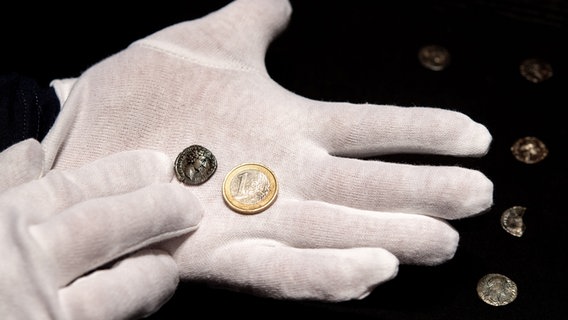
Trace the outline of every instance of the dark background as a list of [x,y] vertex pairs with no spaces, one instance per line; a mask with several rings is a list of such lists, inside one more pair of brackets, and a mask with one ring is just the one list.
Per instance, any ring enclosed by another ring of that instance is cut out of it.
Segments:
[[[269,72],[274,79],[293,92],[313,99],[382,104],[433,106],[461,111],[487,126],[494,138],[489,154],[481,159],[395,157],[387,160],[462,165],[483,171],[495,184],[494,207],[486,214],[452,223],[461,234],[461,243],[455,258],[444,265],[433,267],[401,266],[398,277],[379,287],[365,300],[340,303],[300,301],[279,301],[208,288],[199,284],[183,283],[173,298],[149,319],[183,319],[208,317],[266,318],[279,317],[329,317],[356,319],[565,319],[568,283],[565,270],[568,219],[566,211],[566,123],[564,114],[567,107],[568,1],[550,0],[451,1],[447,0],[357,1],[291,0],[293,11],[289,27],[271,46],[266,59]],[[102,59],[128,46],[131,42],[177,22],[200,17],[225,5],[230,1],[194,0],[152,2],[85,1],[67,4],[56,1],[4,3],[0,6],[0,73],[15,72],[37,79],[42,86],[57,78],[74,77]],[[476,292],[477,281],[484,275],[493,272],[502,273],[517,282],[519,297],[508,306],[494,307],[481,302]],[[521,163],[512,156],[510,148],[517,138],[534,135],[545,143],[550,153],[546,159],[536,164]],[[443,71],[432,71],[423,67],[416,58],[419,48],[430,43],[445,46],[451,54],[451,65]],[[526,233],[520,238],[511,236],[501,228],[499,221],[502,211],[515,205],[526,206]],[[519,73],[520,62],[528,58],[541,58],[553,65],[553,78],[537,84],[525,80]]]

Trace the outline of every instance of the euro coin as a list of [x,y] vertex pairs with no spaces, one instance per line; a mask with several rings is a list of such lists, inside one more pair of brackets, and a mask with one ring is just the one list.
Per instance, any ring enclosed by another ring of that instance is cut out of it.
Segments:
[[278,185],[275,174],[267,167],[261,164],[255,163],[244,163],[231,170],[226,176],[223,183],[223,196],[226,203],[232,210],[244,214],[255,214],[266,210],[276,199],[278,192]]

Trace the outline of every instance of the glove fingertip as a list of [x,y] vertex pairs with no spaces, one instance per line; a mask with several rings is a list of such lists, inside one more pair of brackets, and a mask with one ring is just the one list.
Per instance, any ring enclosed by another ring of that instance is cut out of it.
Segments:
[[397,276],[399,268],[399,261],[395,255],[384,249],[380,248],[360,248],[352,250],[362,250],[362,253],[368,257],[360,260],[364,261],[368,261],[367,265],[371,268],[369,271],[369,278],[374,280],[371,281],[372,285],[369,286],[368,290],[364,291],[360,296],[353,298],[359,300],[366,298],[378,286],[393,279]]
[[488,152],[493,138],[487,127],[476,122],[476,128],[472,132],[471,142],[472,144],[472,155],[480,157],[486,155]]
[[477,186],[478,193],[477,197],[473,197],[471,204],[469,206],[471,207],[470,211],[479,214],[485,212],[492,207],[493,203],[494,184],[489,178],[482,173],[478,171],[474,171],[478,176],[477,183],[476,188]]
[[[190,230],[197,228],[204,214],[204,210],[197,197],[184,186],[175,184],[165,184],[163,191],[164,193],[162,197],[164,199],[170,199],[169,203],[175,206],[175,209],[165,210],[163,212],[168,213],[172,215],[178,226],[183,226],[183,229]],[[178,218],[182,218],[180,222]]]
[[438,229],[438,244],[441,249],[436,251],[437,254],[432,255],[429,260],[424,262],[425,265],[437,265],[453,259],[459,245],[460,237],[459,233],[455,229],[448,225],[447,227],[442,229]]

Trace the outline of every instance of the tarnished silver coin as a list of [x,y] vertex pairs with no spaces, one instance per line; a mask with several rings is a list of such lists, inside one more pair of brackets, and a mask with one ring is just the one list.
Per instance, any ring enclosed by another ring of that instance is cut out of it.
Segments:
[[547,62],[543,60],[539,59],[527,59],[522,61],[520,65],[520,72],[523,77],[529,81],[535,83],[539,83],[544,81],[548,79],[553,76],[553,70],[551,65]]
[[223,196],[228,206],[235,211],[245,214],[253,214],[258,213],[268,208],[275,201],[278,191],[278,185],[275,174],[267,167],[263,165],[255,163],[246,163],[238,166],[231,170],[225,178],[223,185]]
[[437,45],[428,45],[419,49],[418,58],[421,64],[425,67],[431,70],[435,71],[439,71],[445,69],[449,65],[450,61],[450,55],[447,49],[441,46]]
[[176,158],[174,168],[178,180],[187,185],[198,185],[207,181],[213,174],[216,170],[217,166],[217,162],[215,156],[205,147],[198,145],[192,145],[183,150]]
[[482,301],[493,306],[503,306],[513,302],[516,298],[518,293],[517,286],[511,279],[501,274],[495,273],[490,273],[480,279],[477,285],[477,292]]
[[547,157],[548,153],[548,149],[544,143],[536,137],[529,136],[518,139],[511,147],[511,151],[514,157],[518,160],[525,163],[529,164],[533,164],[541,161]]
[[525,231],[526,227],[523,220],[523,216],[527,208],[520,206],[514,206],[502,212],[501,219],[501,225],[505,231],[512,235],[517,237],[521,237]]

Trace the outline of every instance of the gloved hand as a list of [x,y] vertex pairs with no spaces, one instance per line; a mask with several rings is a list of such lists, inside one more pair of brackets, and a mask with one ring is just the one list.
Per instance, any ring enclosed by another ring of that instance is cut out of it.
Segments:
[[[286,27],[292,9],[287,0],[236,0],[225,7],[202,18],[174,25],[133,43],[129,47],[91,67],[78,78],[68,90],[61,114],[43,143],[47,153],[45,167],[71,168],[118,151],[136,148],[160,149],[173,158],[190,145],[203,145],[216,156],[218,167],[211,179],[201,185],[187,186],[206,208],[201,227],[193,234],[167,242],[165,248],[172,253],[181,271],[182,280],[207,282],[215,286],[276,298],[339,301],[365,297],[379,284],[394,278],[400,264],[435,265],[453,258],[460,236],[445,220],[464,218],[484,211],[492,205],[493,185],[481,172],[460,167],[415,165],[361,159],[367,157],[403,153],[432,154],[459,156],[483,156],[487,151],[492,138],[485,127],[461,113],[436,108],[323,102],[311,100],[288,91],[270,78],[264,64],[266,50],[273,38]],[[233,167],[249,162],[264,164],[275,173],[279,187],[277,199],[266,211],[245,216],[230,209],[222,197],[223,180]]]
[[195,230],[203,213],[197,199],[180,186],[169,183],[173,175],[168,157],[156,151],[128,151],[87,164],[78,169],[55,170],[40,178],[43,153],[40,143],[34,140],[26,140],[0,152],[0,179],[3,183],[0,195],[0,252],[2,259],[0,266],[0,314],[2,319],[120,319],[140,317],[154,312],[173,295],[179,282],[179,272],[175,262],[167,252],[150,247],[160,242]]

